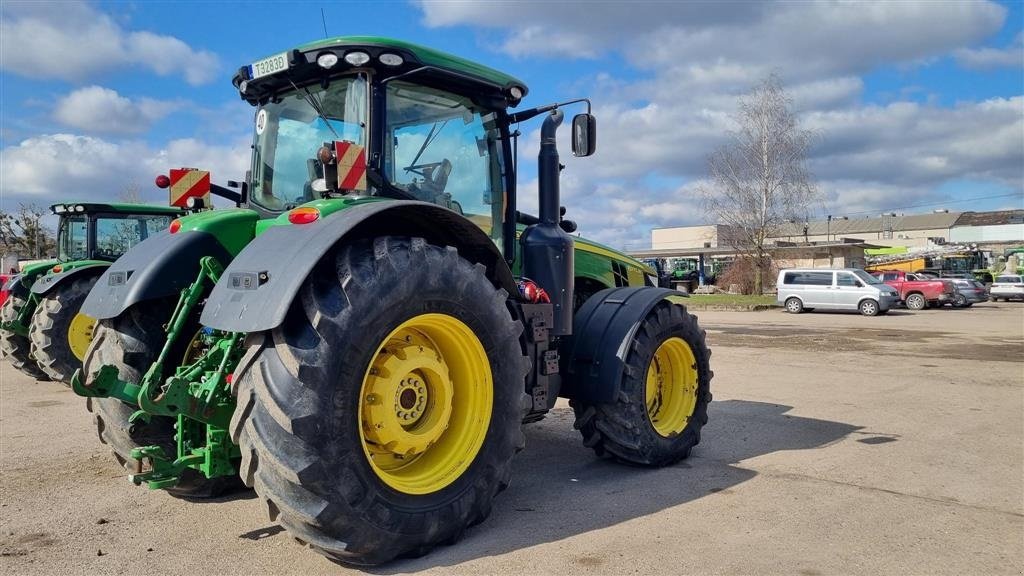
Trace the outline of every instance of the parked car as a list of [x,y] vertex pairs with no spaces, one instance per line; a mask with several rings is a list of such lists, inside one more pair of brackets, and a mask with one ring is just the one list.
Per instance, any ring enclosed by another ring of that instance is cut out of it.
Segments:
[[780,271],[777,283],[777,300],[788,312],[796,314],[806,310],[821,309],[858,311],[865,316],[884,314],[900,300],[897,291],[860,269],[847,268],[838,270],[824,269],[788,269]]
[[952,280],[936,279],[921,275],[894,270],[881,270],[873,273],[875,277],[897,290],[901,301],[911,310],[921,310],[930,306],[941,306],[954,300],[955,290]]
[[1018,299],[1024,300],[1024,278],[1020,275],[998,275],[989,290],[990,296],[992,301]]
[[17,276],[16,274],[0,274],[0,306],[2,306],[6,301],[8,297],[9,293],[7,288],[8,282]]
[[987,288],[981,283],[975,280],[963,279],[954,279],[953,281],[956,291],[951,305],[958,308],[969,307],[975,303],[988,301],[989,297]]

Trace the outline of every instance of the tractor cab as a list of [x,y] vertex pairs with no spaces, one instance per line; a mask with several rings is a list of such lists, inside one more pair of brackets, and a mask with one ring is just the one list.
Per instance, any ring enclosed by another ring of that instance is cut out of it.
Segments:
[[[247,195],[249,207],[271,216],[320,198],[349,196],[417,200],[439,205],[461,214],[485,230],[501,250],[513,249],[516,219],[515,204],[514,123],[556,109],[558,104],[513,114],[506,112],[527,94],[526,84],[510,75],[426,47],[374,37],[344,37],[310,43],[242,67],[232,79],[242,98],[256,107],[253,155]],[[574,132],[574,149],[593,152],[593,117],[575,122],[590,131]]]
[[50,210],[60,218],[57,237],[57,259],[63,263],[89,260],[114,261],[132,247],[155,233],[167,229],[172,219],[183,214],[181,210],[168,207],[128,204],[90,203],[62,203],[51,205]]

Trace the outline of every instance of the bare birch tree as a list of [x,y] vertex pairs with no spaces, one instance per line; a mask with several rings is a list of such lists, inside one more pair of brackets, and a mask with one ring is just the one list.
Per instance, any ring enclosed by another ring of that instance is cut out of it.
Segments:
[[788,97],[778,76],[771,74],[741,99],[735,119],[739,129],[730,133],[730,141],[713,152],[708,159],[711,184],[700,189],[705,210],[718,223],[730,227],[729,243],[754,262],[754,293],[763,294],[765,270],[771,265],[766,249],[766,240],[775,235],[790,219],[803,218],[821,200],[806,164],[806,155],[813,137],[811,132],[799,128]]
[[18,254],[20,258],[31,259],[45,258],[55,253],[55,239],[53,230],[43,221],[51,212],[33,203],[29,204],[21,203],[16,214],[0,211],[0,247],[4,253]]

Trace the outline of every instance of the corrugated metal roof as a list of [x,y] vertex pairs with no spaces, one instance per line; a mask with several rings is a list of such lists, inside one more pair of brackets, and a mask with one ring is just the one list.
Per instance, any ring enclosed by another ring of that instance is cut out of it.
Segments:
[[[913,230],[941,229],[952,227],[963,214],[959,212],[945,212],[888,217],[854,218],[847,220],[833,218],[831,222],[824,220],[809,221],[807,234],[813,236],[829,234],[839,236],[847,236],[859,234],[876,233],[889,229],[891,219],[891,229],[895,232]],[[804,236],[804,223],[792,223],[783,227],[777,237]]]
[[984,212],[964,212],[956,222],[955,226],[985,226],[994,225],[1017,224],[1024,223],[1024,209],[1016,210],[994,211]]

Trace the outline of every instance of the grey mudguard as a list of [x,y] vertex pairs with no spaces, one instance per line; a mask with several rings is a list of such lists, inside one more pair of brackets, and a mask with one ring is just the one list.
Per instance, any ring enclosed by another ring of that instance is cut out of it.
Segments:
[[165,230],[150,237],[133,247],[116,261],[105,271],[87,297],[81,309],[83,313],[98,319],[114,318],[134,304],[153,299],[176,295],[195,280],[198,275],[201,257],[214,256],[222,265],[230,261],[230,254],[211,234],[199,231],[184,231],[175,235]]
[[562,395],[569,398],[585,400],[592,403],[614,401],[620,388],[626,356],[631,342],[640,323],[656,304],[670,296],[680,294],[672,289],[646,287],[625,287],[602,290],[589,298],[577,312],[574,320],[573,333],[564,346]]
[[96,274],[110,265],[107,263],[99,263],[80,267],[56,274],[47,274],[41,275],[31,287],[32,292],[43,296],[56,286],[67,279],[81,275],[90,274]]
[[297,292],[313,268],[343,237],[356,238],[387,236],[421,237],[434,244],[455,246],[464,258],[486,265],[489,278],[511,294],[516,288],[510,271],[493,242],[481,229],[464,217],[446,208],[424,202],[395,200],[361,204],[330,215],[310,224],[272,227],[246,246],[230,264],[208,298],[201,317],[204,326],[231,332],[255,332],[273,329],[282,322]]

